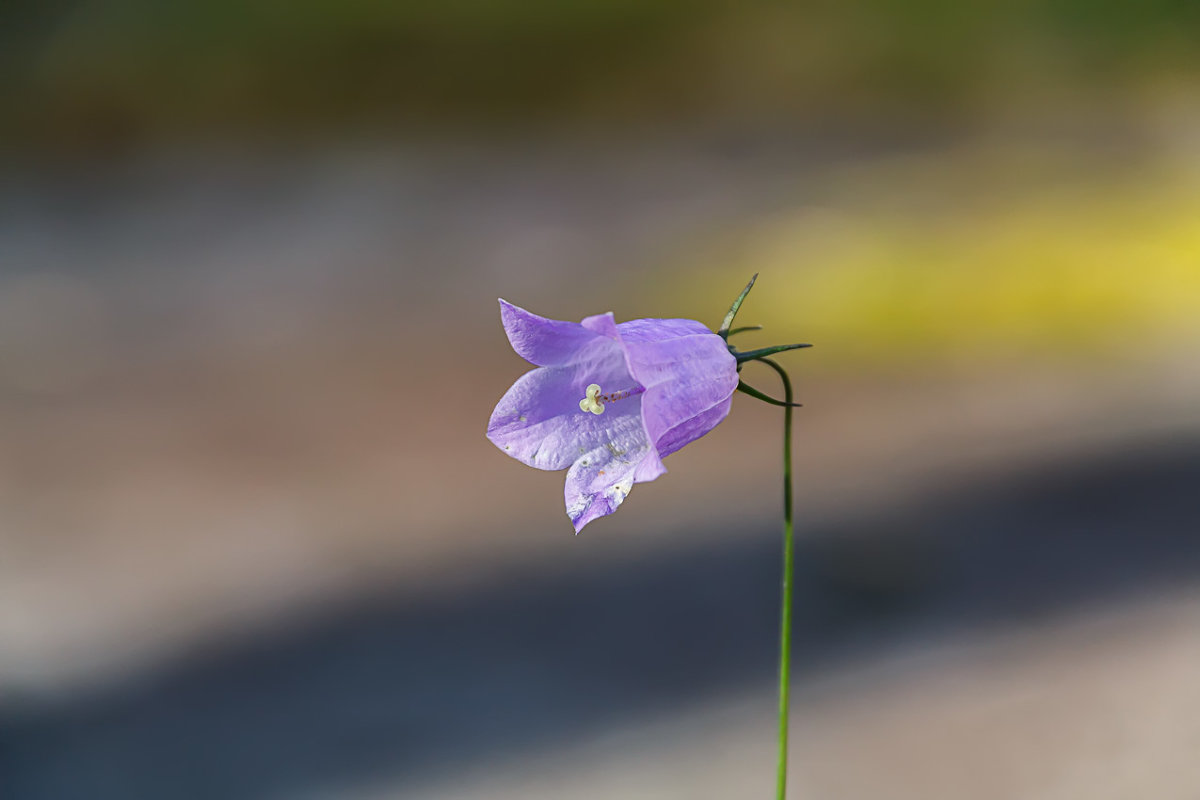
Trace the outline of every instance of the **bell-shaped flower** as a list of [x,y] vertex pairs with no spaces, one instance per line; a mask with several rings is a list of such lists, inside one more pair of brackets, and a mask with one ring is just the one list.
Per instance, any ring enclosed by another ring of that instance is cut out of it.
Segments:
[[546,319],[500,300],[502,323],[515,352],[537,367],[519,378],[498,403],[488,423],[488,438],[507,454],[528,465],[545,470],[567,469],[565,492],[566,510],[577,532],[590,521],[615,511],[635,484],[653,480],[666,472],[662,459],[710,431],[727,416],[738,381],[737,361],[722,338],[697,321],[682,319],[640,319],[616,324],[611,313],[589,317],[579,323]]

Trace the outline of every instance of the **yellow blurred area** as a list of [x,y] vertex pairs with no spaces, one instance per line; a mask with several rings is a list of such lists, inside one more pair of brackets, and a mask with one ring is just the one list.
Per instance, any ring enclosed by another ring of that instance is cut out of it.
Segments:
[[[729,274],[761,274],[764,280],[741,323],[763,323],[771,333],[745,337],[803,339],[836,349],[836,358],[813,360],[813,369],[890,369],[953,364],[965,369],[1021,360],[1136,359],[1158,350],[1178,351],[1200,334],[1200,173],[1193,158],[1157,159],[1118,169],[1097,160],[1082,165],[1068,153],[991,150],[872,161],[820,176],[819,198],[702,249],[700,278],[673,283],[700,309],[720,304],[717,286],[730,293]],[[693,275],[690,263],[677,274]]]

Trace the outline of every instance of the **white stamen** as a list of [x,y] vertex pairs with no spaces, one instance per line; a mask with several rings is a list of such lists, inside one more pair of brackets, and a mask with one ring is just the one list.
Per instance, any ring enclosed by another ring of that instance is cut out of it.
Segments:
[[605,404],[613,403],[624,399],[642,394],[646,390],[639,386],[602,395],[599,384],[590,384],[586,390],[586,396],[580,401],[579,405],[582,411],[598,415],[603,413]]
[[599,402],[598,398],[601,392],[601,387],[596,384],[590,384],[586,390],[586,396],[580,401],[579,405],[582,411],[589,412],[598,415],[602,414],[604,410],[604,406]]

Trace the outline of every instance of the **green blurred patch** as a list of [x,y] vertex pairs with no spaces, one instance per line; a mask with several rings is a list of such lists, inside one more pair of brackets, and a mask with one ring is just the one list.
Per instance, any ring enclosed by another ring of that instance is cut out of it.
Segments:
[[[681,268],[663,281],[692,308],[719,308],[745,275],[761,272],[759,283],[739,321],[766,324],[768,332],[747,335],[747,341],[807,340],[833,352],[815,363],[851,369],[863,364],[908,369],[925,364],[994,365],[1002,361],[1090,360],[1143,358],[1165,348],[1194,347],[1200,332],[1200,176],[1189,159],[1103,171],[1053,167],[1024,153],[887,161],[834,173],[820,189],[821,200],[755,228],[703,246],[703,252],[719,254],[720,265]],[[1033,181],[1020,173],[1043,173]]]
[[11,118],[0,134],[36,141],[205,132],[209,130],[303,132],[385,122],[414,127],[453,124],[526,124],[532,120],[633,121],[762,114],[814,118],[975,113],[1024,99],[1069,96],[1082,90],[1125,91],[1162,77],[1200,76],[1200,4],[1181,0],[1122,0],[1098,5],[1077,0],[954,3],[935,0],[788,3],[720,0],[428,0],[401,2],[378,0],[178,0],[11,0],[0,24],[0,95]]

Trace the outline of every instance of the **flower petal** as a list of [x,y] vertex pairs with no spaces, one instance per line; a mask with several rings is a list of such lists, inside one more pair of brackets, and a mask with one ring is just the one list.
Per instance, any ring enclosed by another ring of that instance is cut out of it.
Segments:
[[612,312],[606,312],[608,313],[587,317],[579,324],[586,329],[595,333],[616,341],[620,341],[619,327],[615,322]]
[[616,326],[620,336],[626,343],[657,342],[692,335],[716,335],[702,323],[687,319],[665,319],[650,318],[626,321]]
[[729,414],[733,400],[732,395],[721,402],[695,416],[686,419],[658,437],[656,445],[660,458],[664,458],[709,432]]
[[606,444],[592,449],[577,460],[567,472],[565,487],[566,511],[578,534],[589,521],[613,513],[628,494],[634,483],[652,480],[666,471],[652,446],[644,438],[639,446],[626,450]]
[[628,374],[624,355],[618,343],[606,338],[598,337],[575,354],[580,360],[569,365],[533,369],[517,380],[495,407],[488,425],[488,438],[506,453],[528,465],[545,470],[565,469],[594,448],[610,446],[623,451],[650,445],[641,416],[641,395],[633,396],[607,406],[603,414],[597,415],[581,411],[578,401],[586,395],[586,387],[593,383],[616,389],[630,385],[632,379]]
[[644,319],[618,324],[631,375],[646,388],[642,408],[647,434],[664,457],[707,433],[728,415],[732,396],[738,382],[736,361],[723,339],[696,321]]
[[538,366],[556,366],[572,362],[580,350],[600,338],[597,333],[589,330],[579,323],[547,319],[500,299],[502,323],[513,349],[524,359]]

